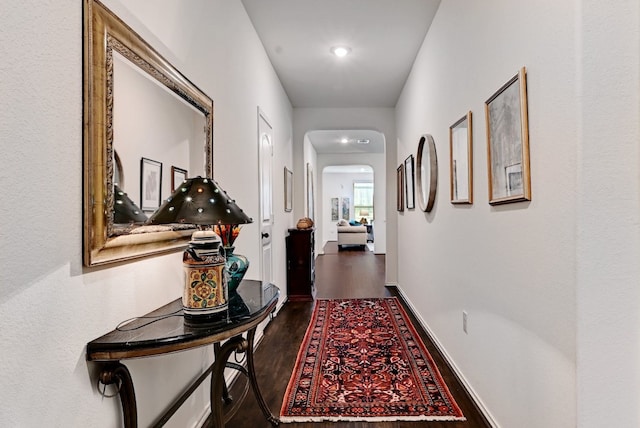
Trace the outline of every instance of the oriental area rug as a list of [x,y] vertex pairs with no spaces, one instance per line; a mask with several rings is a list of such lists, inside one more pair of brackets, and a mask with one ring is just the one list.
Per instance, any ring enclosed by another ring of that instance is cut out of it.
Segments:
[[431,357],[397,298],[376,298],[372,299],[317,299],[312,318],[298,354],[296,363],[283,400],[280,416],[281,422],[364,421],[433,421],[466,420],[449,391]]

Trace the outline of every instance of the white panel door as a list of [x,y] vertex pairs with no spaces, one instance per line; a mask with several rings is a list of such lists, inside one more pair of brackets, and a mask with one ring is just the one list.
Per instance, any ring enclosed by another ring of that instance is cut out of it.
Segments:
[[263,111],[258,107],[258,133],[259,155],[260,216],[261,242],[262,246],[261,250],[261,280],[268,282],[272,282],[272,229],[273,221],[272,198],[272,175],[273,143],[273,130]]

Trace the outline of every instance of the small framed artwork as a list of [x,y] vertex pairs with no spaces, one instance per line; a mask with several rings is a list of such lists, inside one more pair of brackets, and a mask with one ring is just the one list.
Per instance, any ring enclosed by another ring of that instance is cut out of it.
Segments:
[[286,167],[284,167],[284,188],[285,192],[284,203],[284,208],[285,212],[292,212],[293,184],[293,172]]
[[171,192],[173,193],[177,187],[178,186],[187,178],[187,170],[185,169],[179,168],[175,166],[171,166]]
[[401,212],[404,211],[404,164],[400,164],[397,169],[397,186],[396,190],[397,198],[397,211]]
[[161,162],[142,157],[141,162],[140,189],[141,199],[141,209],[144,211],[154,211],[159,208],[161,201],[162,166]]
[[453,124],[449,129],[450,151],[450,199],[452,204],[473,204],[473,177],[472,125],[472,113],[470,110],[467,114]]
[[413,155],[411,155],[405,159],[404,164],[405,197],[406,207],[408,209],[414,209],[415,207],[414,175],[414,159]]
[[313,171],[310,163],[307,163],[307,217],[314,219],[314,190],[313,175]]
[[485,110],[486,116],[489,187],[489,203],[493,205],[514,202],[531,200],[531,182],[530,178],[528,124],[526,76],[526,69],[523,67],[516,76],[511,79],[485,102]]
[[342,200],[341,211],[342,209],[341,215],[342,213],[341,218],[348,221],[350,217],[350,198],[348,197],[343,197]]
[[339,198],[331,198],[331,221],[338,221],[339,219]]

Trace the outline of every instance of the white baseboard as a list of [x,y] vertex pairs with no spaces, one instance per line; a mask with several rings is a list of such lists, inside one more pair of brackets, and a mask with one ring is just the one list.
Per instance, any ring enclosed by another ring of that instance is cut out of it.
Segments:
[[211,413],[210,401],[209,403],[208,401],[205,407],[201,416],[196,423],[192,428],[199,428],[203,427],[207,419]]
[[478,407],[481,412],[493,428],[500,428],[500,426],[479,396],[469,383],[450,355],[448,353],[436,336],[411,302],[398,284],[384,284],[388,287],[395,287],[398,291],[403,301],[410,307],[411,311],[436,347],[446,361]]

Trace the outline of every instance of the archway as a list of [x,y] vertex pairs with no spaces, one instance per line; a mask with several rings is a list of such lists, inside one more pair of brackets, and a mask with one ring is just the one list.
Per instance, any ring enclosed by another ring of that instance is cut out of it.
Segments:
[[[323,180],[325,167],[344,167],[356,165],[370,169],[374,178],[370,179],[375,188],[373,205],[378,208],[375,213],[374,224],[378,225],[375,235],[373,250],[378,254],[386,254],[386,188],[387,178],[386,169],[385,136],[381,132],[373,130],[316,130],[305,133],[305,166],[308,162],[312,167],[315,176],[314,180],[316,184],[314,205],[316,217],[316,250],[318,254],[322,254],[324,245],[328,240],[336,239],[335,223],[330,222],[331,199],[337,197],[325,194]],[[357,213],[351,211],[356,207],[350,202],[350,216],[355,217]],[[326,217],[330,218],[328,222],[324,222]],[[338,195],[339,203],[342,196]]]
[[377,207],[373,197],[375,192],[374,169],[369,165],[331,165],[324,167],[322,173],[322,200],[327,202],[317,216],[322,225],[322,242],[337,241],[337,223],[341,220],[345,220],[353,224],[357,223],[367,226],[368,231],[366,241],[370,250],[375,251],[375,238],[374,227],[377,211],[382,207]]

